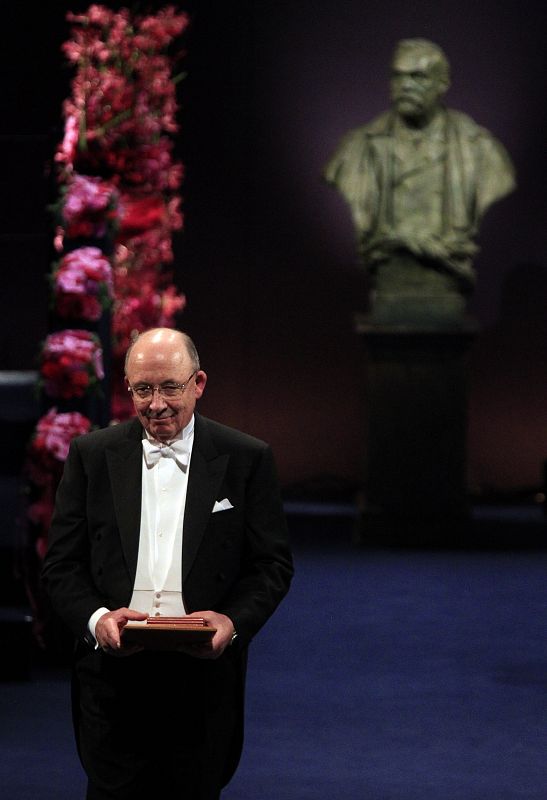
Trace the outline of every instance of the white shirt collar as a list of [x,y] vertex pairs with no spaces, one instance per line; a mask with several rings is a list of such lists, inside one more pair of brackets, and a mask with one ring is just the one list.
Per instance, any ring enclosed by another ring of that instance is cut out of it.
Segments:
[[162,443],[157,441],[149,432],[145,430],[145,434],[149,441],[159,444],[170,444],[175,441],[180,440],[187,439],[193,436],[195,419],[193,414],[188,424],[172,439],[167,442]]

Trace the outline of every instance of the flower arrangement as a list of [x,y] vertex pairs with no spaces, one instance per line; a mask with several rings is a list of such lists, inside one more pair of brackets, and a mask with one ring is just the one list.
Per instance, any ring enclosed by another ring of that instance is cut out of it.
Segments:
[[90,389],[95,388],[104,375],[101,346],[98,337],[91,332],[81,329],[68,329],[50,334],[46,339],[40,357],[40,372],[45,393],[50,397],[63,399],[82,398]]
[[127,9],[115,11],[93,3],[85,14],[68,14],[67,18],[72,24],[71,38],[62,46],[67,59],[77,69],[72,84],[72,95],[64,103],[65,135],[55,159],[70,172],[76,168],[91,174],[108,167],[110,173],[147,191],[169,188],[176,189],[180,183],[180,167],[171,163],[172,142],[163,135],[177,131],[175,84],[179,78],[172,78],[173,60],[167,52],[174,39],[180,35],[188,24],[187,14],[177,12],[173,6],[168,6],[154,15],[134,15]]
[[76,436],[89,432],[91,428],[91,421],[79,412],[58,413],[57,408],[53,406],[38,422],[32,439],[29,445],[26,466],[27,475],[34,486],[34,495],[28,506],[27,514],[30,521],[38,530],[34,540],[36,553],[41,559],[44,555],[47,542],[47,535],[53,511],[55,492],[62,473],[71,440]]
[[39,484],[43,483],[43,473],[56,467],[58,463],[64,463],[67,457],[70,443],[73,437],[89,432],[91,425],[90,420],[79,412],[58,413],[57,408],[53,407],[38,421],[30,447],[30,450],[34,457],[34,465],[39,464],[41,468],[39,475],[35,473],[35,482]]
[[[173,261],[171,238],[183,223],[178,192],[183,178],[183,166],[174,160],[172,134],[178,131],[176,85],[180,77],[172,75],[177,59],[169,49],[188,24],[188,17],[170,5],[155,14],[133,14],[128,8],[115,11],[94,3],[85,14],[68,14],[72,35],[62,48],[75,73],[71,85],[71,95],[63,104],[64,136],[55,154],[61,188],[55,246],[61,253],[69,240],[91,239],[109,255],[113,279],[112,341],[112,406],[120,420],[133,412],[119,375],[123,372],[123,357],[134,332],[155,325],[173,326],[176,315],[185,307],[185,296],[178,292],[165,266]],[[68,298],[61,301],[61,310],[70,304]]]
[[104,310],[111,306],[113,297],[113,283],[112,268],[110,263],[99,247],[84,246],[67,253],[53,268],[53,306],[60,317],[79,318],[94,322],[99,320]]
[[[173,282],[173,272],[167,267],[173,263],[172,236],[183,224],[179,191],[183,178],[183,166],[174,159],[173,134],[178,131],[176,85],[182,76],[173,74],[181,53],[173,52],[174,41],[188,25],[187,15],[168,6],[154,14],[137,13],[125,8],[115,11],[93,3],[84,14],[67,14],[71,35],[62,48],[74,71],[70,95],[63,104],[64,135],[53,156],[59,196],[51,208],[55,213],[54,248],[57,255],[51,269],[51,307],[54,314],[54,330],[44,341],[39,358],[39,387],[45,399],[64,407],[61,414],[55,405],[39,420],[29,447],[26,469],[28,480],[26,575],[27,593],[34,611],[36,639],[43,641],[45,613],[38,576],[45,549],[55,494],[72,437],[91,430],[99,404],[90,401],[92,391],[99,388],[107,370],[107,385],[111,388],[110,409],[115,421],[129,417],[134,411],[123,381],[124,354],[135,331],[155,326],[173,326],[186,301]],[[112,355],[103,366],[103,350]],[[66,320],[69,328],[57,331]]]
[[87,238],[104,238],[108,232],[108,227],[115,224],[118,192],[111,182],[95,176],[87,176],[73,173],[63,191],[60,210],[64,235],[70,239]]

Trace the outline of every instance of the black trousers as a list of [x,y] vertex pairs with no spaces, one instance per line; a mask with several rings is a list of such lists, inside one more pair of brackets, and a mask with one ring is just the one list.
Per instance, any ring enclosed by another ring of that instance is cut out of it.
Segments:
[[229,652],[216,661],[195,659],[183,654],[142,652],[128,657],[116,657],[96,651],[79,660],[75,670],[73,706],[76,735],[80,757],[88,778],[87,800],[151,800],[157,798],[188,800],[218,800],[238,732],[238,677],[236,663]]

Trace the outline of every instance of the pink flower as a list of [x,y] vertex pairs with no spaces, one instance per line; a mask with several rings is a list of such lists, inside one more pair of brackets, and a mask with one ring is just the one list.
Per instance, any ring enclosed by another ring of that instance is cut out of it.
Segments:
[[63,257],[55,274],[55,289],[59,293],[88,294],[98,294],[102,285],[110,298],[113,294],[112,269],[109,261],[98,247],[87,246],[75,249]]
[[31,444],[32,449],[37,453],[44,453],[63,463],[67,456],[70,443],[73,437],[89,432],[92,424],[87,417],[77,412],[57,413],[57,408],[53,407],[37,422],[34,438]]
[[73,114],[69,113],[66,117],[65,122],[64,138],[55,155],[55,161],[66,164],[69,168],[73,163],[78,143],[79,133],[78,118]]
[[[183,223],[178,192],[183,179],[183,166],[173,160],[174,143],[168,135],[178,131],[176,83],[171,77],[177,59],[167,50],[188,24],[188,16],[171,5],[156,13],[136,14],[125,8],[115,12],[102,5],[92,4],[85,13],[66,15],[72,26],[71,38],[64,46],[65,54],[75,67],[71,97],[64,102],[65,134],[56,155],[61,183],[66,184],[62,221],[55,235],[55,247],[61,255],[67,239],[110,236],[116,249],[109,274],[106,259],[98,249],[79,248],[63,256],[54,274],[55,309],[61,315],[91,320],[98,319],[109,296],[115,295],[112,320],[114,345],[118,352],[128,344],[131,330],[157,325],[173,326],[175,316],[187,302],[162,267],[173,261],[172,235]],[[76,365],[76,355],[83,347],[72,342],[66,331],[62,345],[52,341],[40,367],[45,387],[56,396],[82,396],[102,375],[100,352],[88,353]]]
[[63,205],[63,216],[68,225],[75,223],[85,216],[94,217],[105,214],[117,197],[117,193],[112,184],[97,177],[75,174],[68,186]]
[[42,417],[38,420],[33,436],[29,444],[25,465],[25,472],[35,488],[33,493],[34,500],[29,507],[28,515],[32,523],[43,527],[46,531],[49,526],[55,492],[62,473],[63,465],[68,453],[70,442],[75,436],[87,433],[91,428],[91,421],[79,412],[57,413],[57,408],[53,407]]
[[41,354],[41,364],[40,371],[43,383],[44,389],[49,396],[66,399],[83,396],[90,386],[94,386],[104,375],[102,360],[102,351],[97,336],[87,331],[76,329],[68,329],[48,335]]
[[53,239],[54,248],[58,253],[62,252],[64,245],[64,233],[65,235],[64,229],[60,226],[56,226],[54,240]]
[[139,295],[119,295],[115,305],[115,312],[113,320],[114,350],[115,354],[119,356],[123,354],[129,345],[133,331],[141,331],[153,327],[174,327],[176,314],[182,310],[187,302],[184,295],[178,293],[176,287],[172,284],[164,288],[159,288],[151,275],[141,282]]

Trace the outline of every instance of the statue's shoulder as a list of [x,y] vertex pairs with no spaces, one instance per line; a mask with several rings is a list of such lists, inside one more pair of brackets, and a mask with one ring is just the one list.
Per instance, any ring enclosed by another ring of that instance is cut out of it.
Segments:
[[459,140],[459,146],[469,164],[477,165],[480,158],[480,183],[482,191],[482,196],[479,206],[481,214],[494,201],[504,196],[515,188],[515,170],[511,159],[503,144],[489,131],[463,112],[450,109],[447,113],[451,128]]
[[391,112],[385,112],[363,125],[349,130],[341,139],[325,168],[324,173],[327,182],[335,183],[340,179],[341,175],[349,168],[352,173],[357,165],[362,165],[367,162],[372,149],[371,144],[375,137],[387,134],[391,128]]
[[390,133],[393,123],[393,116],[390,111],[386,111],[364,124],[356,128],[350,130],[343,138],[343,142],[352,143],[359,142],[365,139],[379,135],[384,135]]
[[390,134],[393,128],[394,120],[392,111],[386,111],[375,117],[369,122],[362,127],[362,130],[365,135],[370,136],[383,135]]
[[459,135],[469,139],[486,138],[490,140],[494,139],[493,135],[484,127],[471,118],[468,114],[454,109],[447,109],[447,115],[452,127],[457,131]]

